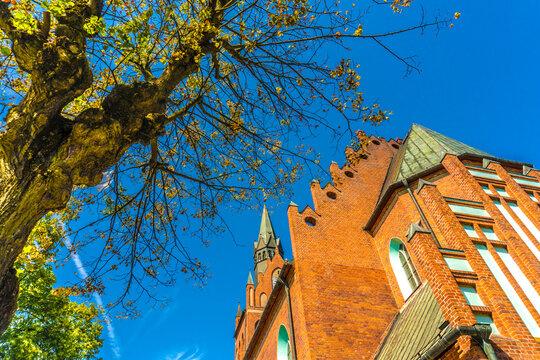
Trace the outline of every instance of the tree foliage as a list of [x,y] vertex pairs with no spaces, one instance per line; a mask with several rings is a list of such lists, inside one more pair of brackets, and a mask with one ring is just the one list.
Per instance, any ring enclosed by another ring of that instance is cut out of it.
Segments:
[[20,282],[20,291],[18,301],[18,310],[11,324],[0,340],[0,358],[7,360],[59,360],[94,359],[102,345],[100,335],[102,331],[102,325],[97,321],[100,311],[93,305],[71,301],[65,289],[55,288],[56,278],[53,272],[53,265],[56,245],[62,236],[61,229],[52,219],[46,219],[37,225],[15,264]]
[[[416,65],[384,44],[387,37],[449,25],[445,20],[423,21],[401,29],[389,28],[387,32],[371,33],[363,25],[364,8],[343,9],[338,2],[299,0],[123,0],[25,0],[0,3],[0,71],[5,119],[0,141],[0,277],[0,329],[7,323],[14,298],[15,278],[10,268],[35,223],[47,212],[64,209],[64,221],[78,220],[84,205],[98,205],[100,220],[86,225],[95,229],[95,236],[88,240],[103,248],[92,264],[91,275],[77,291],[102,293],[104,277],[123,281],[125,290],[117,300],[128,309],[140,295],[154,297],[157,284],[172,285],[179,271],[204,283],[207,268],[186,249],[186,243],[193,235],[207,242],[209,232],[223,231],[219,210],[224,203],[234,208],[249,205],[262,194],[278,198],[287,196],[287,186],[298,178],[303,170],[318,165],[317,155],[300,140],[322,127],[336,136],[351,136],[362,121],[377,125],[389,116],[381,106],[365,101],[355,60],[335,57],[359,40],[373,41],[411,70]],[[390,6],[390,12],[409,6],[411,1],[396,0],[386,3],[369,2],[374,6]],[[96,190],[106,173],[106,181]]]

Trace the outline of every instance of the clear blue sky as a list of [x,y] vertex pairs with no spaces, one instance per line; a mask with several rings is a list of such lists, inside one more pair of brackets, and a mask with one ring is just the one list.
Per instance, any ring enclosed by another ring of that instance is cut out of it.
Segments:
[[[538,20],[540,2],[528,1],[511,6],[509,2],[477,1],[431,1],[426,4],[426,15],[437,13],[439,5],[441,14],[461,12],[462,16],[451,30],[403,36],[388,43],[403,55],[417,55],[422,69],[421,75],[414,73],[404,78],[404,67],[381,49],[368,42],[355,47],[345,56],[358,59],[360,63],[361,83],[367,97],[394,111],[391,119],[382,126],[362,128],[368,133],[387,138],[404,137],[413,121],[499,157],[532,163],[540,167],[539,137],[540,129],[540,24]],[[105,342],[101,356],[106,360],[119,358],[124,359],[167,360],[234,359],[234,319],[238,302],[244,306],[247,275],[252,265],[252,245],[257,236],[261,214],[245,212],[231,215],[228,220],[237,244],[229,236],[211,239],[210,246],[192,249],[210,266],[213,276],[206,287],[200,289],[181,281],[176,288],[163,290],[174,300],[165,308],[146,308],[142,303],[143,317],[133,320],[112,320],[120,358],[114,355],[110,340],[104,331]],[[292,257],[286,215],[286,203],[293,200],[302,207],[312,202],[309,196],[310,178],[303,178],[295,186],[294,199],[284,199],[280,205],[270,201],[271,215],[276,231],[283,241],[287,259]],[[329,164],[332,159],[343,165],[345,144],[334,144],[324,132],[318,139],[310,139],[323,155],[323,163]],[[419,3],[414,1],[412,9],[395,16],[396,28],[406,18],[412,21],[419,13]],[[378,12],[366,17],[365,32],[381,26]]]

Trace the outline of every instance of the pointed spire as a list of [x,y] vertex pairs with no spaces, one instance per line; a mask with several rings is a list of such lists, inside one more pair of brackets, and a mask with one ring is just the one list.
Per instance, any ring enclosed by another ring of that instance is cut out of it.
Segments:
[[274,229],[270,219],[266,204],[265,204],[263,208],[262,218],[261,221],[259,235],[259,242],[261,238],[267,240],[263,243],[267,244],[269,239],[272,237],[275,239],[276,237]]
[[247,285],[254,285],[254,283],[251,272],[249,272],[248,280],[247,281]]
[[263,209],[258,239],[259,240],[255,242],[254,247],[253,257],[255,265],[254,269],[255,275],[255,281],[254,286],[256,287],[258,283],[258,278],[260,273],[264,273],[266,270],[268,260],[272,260],[276,253],[279,253],[282,258],[284,256],[282,246],[277,237],[270,218],[266,205],[265,203]]
[[241,316],[241,311],[242,313],[240,304],[239,302],[236,316],[239,317]]

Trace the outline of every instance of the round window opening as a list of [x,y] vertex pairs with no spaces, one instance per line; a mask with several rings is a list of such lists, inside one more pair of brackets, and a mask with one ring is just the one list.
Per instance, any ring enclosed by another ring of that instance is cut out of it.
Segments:
[[376,145],[380,145],[380,142],[377,140],[372,140],[372,143]]
[[353,178],[354,176],[353,172],[349,171],[345,171],[345,175],[350,178]]
[[316,220],[312,217],[306,217],[305,220],[306,223],[311,226],[315,226],[316,224]]
[[399,145],[395,144],[392,144],[392,147],[396,149],[399,149]]
[[330,191],[325,194],[331,199],[335,200],[337,197],[336,193],[335,193],[331,191]]

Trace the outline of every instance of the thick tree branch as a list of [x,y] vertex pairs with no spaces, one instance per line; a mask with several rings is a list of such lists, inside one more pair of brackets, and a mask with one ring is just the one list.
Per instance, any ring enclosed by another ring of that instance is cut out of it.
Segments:
[[23,31],[17,30],[13,24],[13,17],[9,8],[9,3],[1,1],[0,4],[0,28],[12,42],[12,50],[19,67],[26,72],[31,72],[34,64],[35,58],[38,52],[42,47],[46,39],[33,34],[29,34]]

